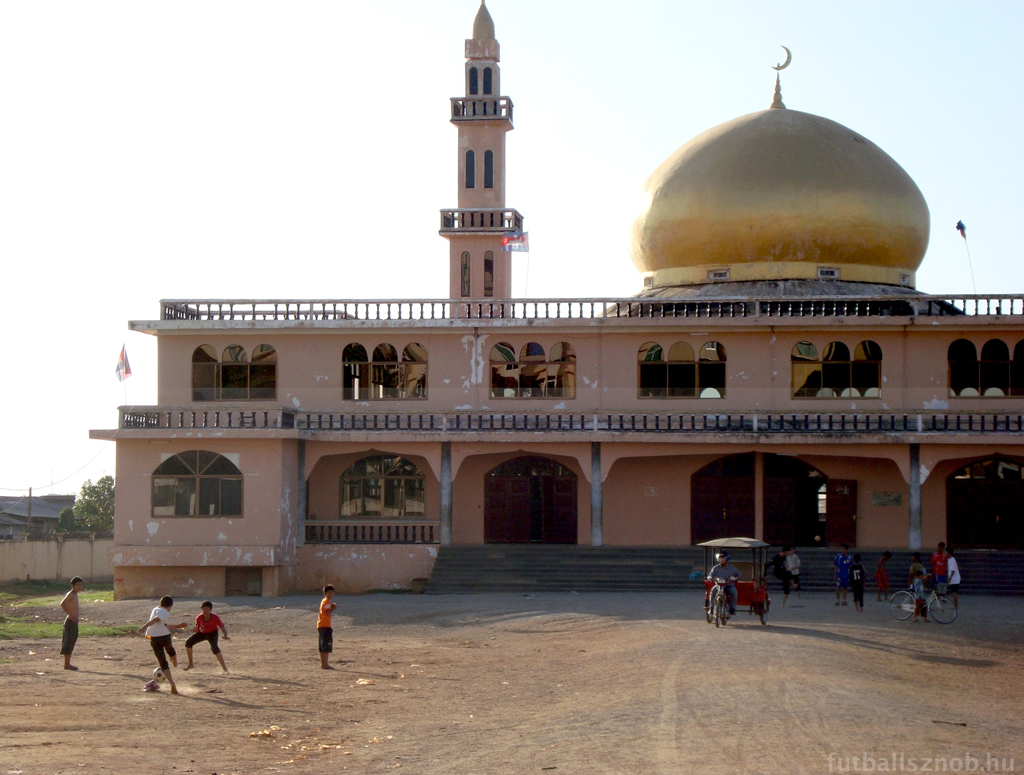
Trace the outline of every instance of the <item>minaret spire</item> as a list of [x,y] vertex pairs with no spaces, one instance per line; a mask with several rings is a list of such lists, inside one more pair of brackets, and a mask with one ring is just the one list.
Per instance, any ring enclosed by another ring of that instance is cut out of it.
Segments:
[[507,299],[511,297],[511,254],[502,250],[502,238],[505,234],[524,230],[522,214],[505,206],[505,137],[512,128],[512,101],[500,93],[500,49],[494,33],[494,24],[484,1],[480,3],[473,25],[473,38],[465,40],[465,96],[451,99],[451,120],[458,130],[458,207],[441,211],[440,234],[450,242],[450,298]]
[[772,104],[770,105],[770,109],[785,109],[786,107],[782,100],[780,79],[777,74],[774,96]]

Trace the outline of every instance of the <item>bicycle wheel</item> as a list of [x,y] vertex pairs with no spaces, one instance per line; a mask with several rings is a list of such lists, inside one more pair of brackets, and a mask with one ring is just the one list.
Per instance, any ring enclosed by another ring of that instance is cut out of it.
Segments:
[[722,615],[723,613],[723,606],[720,597],[716,597],[714,601],[714,623],[717,628],[721,626],[723,619]]
[[903,590],[894,594],[890,600],[891,613],[897,619],[901,621],[907,620],[915,613],[916,603],[914,596],[910,592]]
[[711,605],[709,602],[705,607],[706,620],[708,624],[712,623],[713,618],[713,614]]
[[958,614],[958,610],[953,601],[943,597],[935,597],[929,602],[928,611],[932,619],[938,623],[947,624],[952,623],[956,618]]
[[762,604],[758,612],[759,617],[761,625],[766,625],[768,617],[768,610],[766,605]]

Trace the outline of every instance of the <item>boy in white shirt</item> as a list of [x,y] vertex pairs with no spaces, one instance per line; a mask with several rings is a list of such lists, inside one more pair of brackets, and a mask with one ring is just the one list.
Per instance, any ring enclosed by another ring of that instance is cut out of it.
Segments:
[[139,633],[146,635],[150,642],[159,664],[170,686],[172,694],[179,694],[171,674],[167,658],[169,656],[173,665],[177,667],[176,652],[173,647],[170,629],[185,629],[188,625],[184,623],[169,625],[170,611],[173,605],[173,599],[169,596],[163,596],[160,601],[160,605],[153,609],[150,620],[146,624],[139,628]]
[[957,561],[954,556],[954,549],[947,546],[946,551],[948,555],[947,568],[948,580],[947,591],[952,595],[954,604],[958,607],[958,594],[961,582],[961,576],[959,570]]

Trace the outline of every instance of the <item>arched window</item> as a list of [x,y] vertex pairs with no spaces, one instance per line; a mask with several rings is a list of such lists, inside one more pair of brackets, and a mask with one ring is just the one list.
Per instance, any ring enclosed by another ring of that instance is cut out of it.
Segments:
[[484,157],[484,189],[494,189],[494,153],[490,150],[486,150]]
[[423,519],[425,512],[425,477],[418,467],[401,456],[374,455],[360,459],[347,468],[340,478],[340,500],[339,513],[341,519],[391,518]]
[[483,71],[483,92],[485,95],[489,95],[493,93],[493,71],[491,67],[485,67]]
[[852,369],[852,382],[853,394],[868,398],[880,398],[882,350],[878,344],[870,340],[866,340],[859,343],[854,350]]
[[980,395],[980,373],[976,347],[970,340],[960,339],[953,342],[949,347],[947,353],[949,372],[949,389],[951,397],[975,397]]
[[700,349],[698,361],[698,394],[700,398],[724,398],[726,394],[726,351],[722,344],[715,342],[707,342]]
[[494,252],[489,250],[484,253],[484,298],[492,298],[494,294]]
[[547,397],[552,398],[560,397],[575,398],[575,366],[576,358],[573,347],[568,342],[559,342],[551,347],[547,369]]
[[277,361],[276,350],[270,345],[264,344],[255,347],[251,364],[245,349],[239,345],[231,345],[225,348],[219,360],[214,349],[209,345],[202,345],[192,353],[192,401],[219,401],[275,400],[276,396],[276,371]]
[[848,345],[842,342],[831,342],[826,346],[823,357],[819,360],[817,351],[813,344],[803,341],[796,344],[791,352],[792,388],[794,398],[848,398],[855,397],[880,398],[882,351],[876,342],[865,340],[856,345],[852,359]]
[[793,346],[791,353],[791,363],[793,396],[797,398],[808,398],[818,396],[822,386],[821,364],[815,347],[811,342],[802,341]]
[[560,342],[553,345],[549,356],[545,354],[543,346],[535,342],[526,343],[520,350],[518,360],[514,347],[508,343],[502,342],[493,346],[490,354],[491,376],[491,398],[575,398],[575,351],[568,342]]
[[343,377],[342,396],[344,400],[370,401],[377,400],[422,399],[427,398],[427,351],[420,343],[406,344],[399,361],[398,350],[388,342],[380,344],[373,350],[372,359],[368,359],[366,350],[360,343],[350,343],[343,351],[342,367]]
[[526,398],[543,397],[547,374],[546,359],[544,348],[536,342],[530,342],[522,347],[520,353],[520,397]]
[[470,252],[463,252],[461,256],[461,286],[460,290],[462,298],[467,298],[471,295],[470,274]]
[[982,396],[1007,396],[1010,391],[1010,355],[1008,346],[1001,340],[991,339],[984,345],[981,352],[980,375],[980,388]]
[[152,474],[152,517],[243,517],[242,505],[243,477],[236,464],[224,456],[209,451],[193,450],[169,456]]
[[686,342],[676,342],[669,348],[667,368],[667,396],[680,398],[697,396],[697,368],[692,347]]
[[209,345],[202,345],[194,350],[192,358],[192,401],[216,401],[217,373],[218,359],[215,350]]
[[1011,395],[1017,396],[1024,395],[1024,340],[1020,340],[1015,347],[1013,355],[1013,360],[1011,364]]
[[662,397],[666,395],[667,374],[666,367],[663,361],[663,351],[660,344],[652,342],[642,344],[638,351],[638,373],[639,397]]
[[479,92],[479,70],[475,67],[469,68],[469,95],[477,95]]
[[475,188],[475,153],[471,150],[467,150],[465,158],[465,186],[467,189],[471,189]]

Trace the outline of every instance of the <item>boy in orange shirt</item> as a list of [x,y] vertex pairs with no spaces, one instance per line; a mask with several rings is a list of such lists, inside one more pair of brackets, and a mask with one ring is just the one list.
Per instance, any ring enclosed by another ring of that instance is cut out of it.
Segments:
[[333,585],[328,584],[323,588],[324,598],[320,605],[317,623],[319,638],[319,650],[321,661],[321,669],[335,669],[328,664],[329,657],[333,650],[333,632],[331,618],[332,611],[336,609],[338,605],[331,602],[335,592]]

